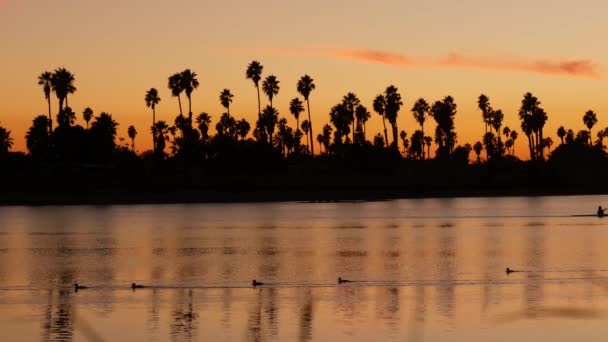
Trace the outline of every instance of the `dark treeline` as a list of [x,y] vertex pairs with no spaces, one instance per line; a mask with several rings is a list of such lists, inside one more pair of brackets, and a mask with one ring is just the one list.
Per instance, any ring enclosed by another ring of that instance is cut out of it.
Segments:
[[[556,147],[544,127],[548,117],[539,100],[531,93],[524,94],[519,111],[521,133],[503,125],[504,113],[492,107],[489,97],[483,94],[478,97],[478,105],[485,128],[480,140],[472,144],[460,144],[454,123],[458,105],[450,95],[431,103],[420,97],[409,110],[420,127],[411,127],[411,135],[398,127],[399,116],[406,112],[398,88],[390,85],[372,100],[372,111],[382,118],[383,132],[371,137],[365,127],[372,114],[355,93],[349,92],[328,113],[328,121],[316,135],[313,131],[310,100],[316,85],[310,76],[304,75],[295,86],[298,95],[289,102],[289,114],[295,118],[296,126],[290,127],[285,116],[272,105],[281,88],[278,78],[272,74],[263,78],[263,65],[253,60],[247,68],[244,76],[252,81],[258,96],[257,118],[254,124],[231,114],[230,107],[234,96],[228,88],[219,93],[219,100],[226,112],[215,118],[205,112],[193,115],[191,104],[193,93],[199,85],[196,73],[188,69],[170,76],[167,84],[171,95],[177,99],[179,112],[173,123],[156,119],[156,107],[161,101],[158,89],[150,88],[143,99],[151,112],[152,151],[135,154],[137,131],[134,126],[127,127],[128,140],[116,137],[118,124],[108,112],[96,113],[88,107],[81,112],[85,127],[76,124],[77,115],[69,105],[68,98],[76,92],[75,76],[65,68],[41,73],[38,79],[48,106],[48,113],[35,117],[25,137],[28,153],[9,152],[13,144],[10,131],[0,125],[1,201],[5,203],[126,202],[299,199],[306,200],[367,199],[418,196],[568,193],[596,193],[608,190],[606,175],[608,167],[603,138],[608,135],[608,129],[596,130],[596,139],[591,135],[598,119],[594,111],[587,111],[581,119],[587,129],[575,132],[562,126],[556,132],[559,142]],[[526,142],[530,160],[524,162],[515,157],[515,142],[520,138]],[[51,101],[53,93],[57,100],[57,110],[53,121]],[[262,108],[260,88],[270,103]],[[187,113],[183,111],[182,94],[188,102]]]

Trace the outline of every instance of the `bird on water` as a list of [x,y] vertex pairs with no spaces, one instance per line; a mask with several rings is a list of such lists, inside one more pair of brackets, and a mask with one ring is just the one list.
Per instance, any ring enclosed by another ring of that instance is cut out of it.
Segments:
[[77,291],[82,289],[86,289],[89,287],[80,285],[77,283],[75,283],[74,286],[75,291]]
[[340,277],[338,279],[338,284],[347,283],[352,282],[352,281],[344,279]]
[[262,285],[264,285],[264,283],[262,282],[258,282],[258,281],[254,279],[252,282],[252,286],[254,287]]
[[145,288],[145,286],[140,284],[132,283],[131,287],[133,290],[136,289],[141,288]]

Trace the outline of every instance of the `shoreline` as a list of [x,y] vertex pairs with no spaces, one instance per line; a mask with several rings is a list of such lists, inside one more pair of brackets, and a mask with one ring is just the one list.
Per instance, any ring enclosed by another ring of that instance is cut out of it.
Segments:
[[209,204],[252,203],[296,202],[309,203],[336,203],[386,201],[401,199],[465,198],[520,197],[571,196],[600,195],[608,195],[608,191],[584,189],[534,189],[513,188],[509,189],[474,190],[450,189],[419,191],[372,189],[306,190],[290,190],[262,189],[238,192],[206,190],[192,191],[182,191],[147,193],[140,193],[113,191],[102,191],[58,194],[45,192],[38,193],[32,192],[6,193],[0,194],[0,207],[19,206],[68,206],[91,205],[135,205],[158,204]]

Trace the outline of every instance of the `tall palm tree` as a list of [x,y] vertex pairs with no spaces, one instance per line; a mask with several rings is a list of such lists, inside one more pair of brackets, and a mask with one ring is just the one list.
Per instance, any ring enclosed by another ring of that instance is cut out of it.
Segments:
[[363,135],[363,141],[366,141],[366,123],[369,119],[371,117],[370,113],[366,107],[362,105],[358,105],[355,110],[355,117],[357,121],[358,129],[361,129],[361,131]]
[[45,71],[38,76],[38,84],[42,86],[44,94],[48,104],[49,131],[49,134],[52,133],[52,128],[51,105],[51,95],[50,97],[52,86],[52,73],[48,71]]
[[192,128],[192,118],[191,99],[191,95],[194,89],[198,88],[199,82],[197,78],[197,74],[189,69],[185,69],[181,74],[181,77],[180,77],[184,91],[188,99],[189,105],[189,124]]
[[313,133],[311,117],[309,97],[311,92],[316,88],[314,81],[310,76],[305,74],[305,75],[301,77],[297,84],[297,90],[304,98],[307,103],[308,120],[309,124],[310,132],[310,136],[311,146],[310,144],[311,151],[311,155],[315,156],[314,155],[314,144],[312,144],[314,134]]
[[184,90],[183,86],[184,84],[182,81],[182,74],[180,73],[176,73],[172,75],[171,75],[168,80],[168,87],[171,91],[173,96],[178,98],[178,100],[180,115],[183,116],[183,114],[180,95]]
[[263,66],[259,62],[254,60],[248,66],[246,72],[246,78],[253,81],[257,91],[258,101],[258,119],[260,119],[261,113],[260,97],[259,86],[259,81],[261,80],[261,76],[263,71]]
[[290,112],[294,117],[296,120],[296,130],[300,131],[299,119],[300,115],[304,110],[303,103],[298,97],[294,98],[290,101]]
[[392,127],[393,143],[394,147],[397,148],[398,134],[397,119],[398,113],[402,104],[401,97],[396,86],[391,85],[386,88],[384,96],[386,102],[385,113],[388,120]]
[[352,130],[352,141],[355,142],[355,113],[356,107],[361,103],[356,94],[349,92],[343,98],[342,102],[346,110],[347,116],[348,121],[351,123],[352,127],[351,132]]
[[220,94],[219,98],[222,105],[224,107],[227,109],[227,113],[230,114],[230,104],[232,103],[234,95],[231,93],[229,89],[224,89]]
[[387,148],[388,146],[388,139],[387,130],[385,122],[386,121],[385,114],[384,116],[385,112],[386,103],[384,95],[380,94],[378,95],[377,95],[373,102],[373,108],[375,112],[376,112],[382,117],[384,130],[384,135],[386,146]]
[[86,107],[83,111],[83,118],[85,121],[87,126],[87,130],[89,127],[89,123],[92,118],[94,114],[93,110],[89,107]]
[[589,131],[589,144],[591,144],[592,135],[591,132],[592,127],[598,122],[596,113],[591,110],[589,110],[584,114],[583,119],[583,121]]
[[62,113],[64,100],[67,108],[68,104],[67,99],[68,95],[73,93],[77,90],[74,85],[75,76],[65,68],[59,68],[54,71],[51,77],[51,88],[55,93],[59,101],[59,109],[58,113]]
[[134,140],[137,134],[137,132],[134,126],[132,125],[128,127],[128,135],[131,140],[132,144],[131,143],[132,151],[135,152],[134,147]]
[[262,88],[263,90],[268,97],[270,102],[270,107],[273,107],[272,101],[274,96],[277,95],[280,89],[279,82],[275,75],[270,75],[263,81]]
[[[161,99],[158,94],[158,90],[155,88],[150,88],[146,93],[145,98],[146,106],[153,109],[153,122],[152,126],[153,140],[153,150],[156,154],[156,145],[157,139],[155,133],[156,124],[155,115],[155,107],[161,100]],[[171,85],[171,80],[169,82]]]
[[484,122],[485,126],[485,133],[489,132],[488,131],[488,127],[490,126],[490,115],[492,111],[489,100],[489,97],[483,94],[481,94],[478,99],[478,106],[479,108],[482,112],[482,118]]

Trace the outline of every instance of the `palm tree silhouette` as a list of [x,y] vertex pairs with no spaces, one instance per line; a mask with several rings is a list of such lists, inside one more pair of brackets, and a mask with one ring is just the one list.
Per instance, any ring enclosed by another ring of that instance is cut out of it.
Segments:
[[364,141],[366,141],[366,123],[369,119],[371,117],[370,113],[365,106],[361,105],[358,105],[355,110],[355,117],[357,121],[357,129],[362,131],[363,142]]
[[[419,98],[415,103],[412,108],[411,111],[412,112],[415,119],[421,127],[421,131],[424,137],[424,125],[426,118],[430,110],[430,106],[424,98]],[[424,150],[423,152],[423,160],[424,158]]]
[[316,87],[313,79],[309,75],[305,74],[305,75],[301,77],[297,84],[297,90],[304,98],[307,103],[307,107],[310,136],[311,146],[310,144],[311,155],[315,156],[314,155],[314,144],[312,143],[314,134],[313,133],[312,123],[310,109],[310,103],[309,98],[310,94]]
[[300,128],[299,121],[300,114],[304,111],[303,103],[298,97],[294,98],[290,101],[290,113],[293,115],[296,120],[296,128],[299,132]]
[[481,94],[478,99],[478,107],[482,112],[482,118],[485,125],[485,133],[489,132],[488,131],[488,127],[490,126],[491,122],[492,106],[491,108],[489,97],[483,94]]
[[270,102],[270,107],[273,107],[273,97],[278,94],[280,88],[278,79],[274,75],[270,75],[263,81],[262,88],[264,92],[268,97]]
[[[154,132],[156,126],[155,113],[155,108],[157,104],[161,101],[161,99],[158,94],[158,90],[155,88],[150,88],[146,93],[145,98],[146,106],[153,109],[153,114],[152,134],[153,140],[153,151],[156,152],[156,144],[157,140],[156,136]],[[171,78],[169,82],[171,85]],[[180,107],[181,109],[181,104]]]
[[242,140],[246,140],[245,139],[251,128],[251,127],[250,123],[246,120],[245,119],[241,119],[236,122],[236,132],[237,136],[241,138]]
[[227,109],[227,113],[230,114],[230,104],[232,103],[234,95],[231,93],[229,89],[224,89],[220,94],[219,98],[222,105],[224,107]]
[[49,130],[49,134],[53,133],[52,132],[52,128],[51,105],[51,97],[50,97],[52,86],[52,73],[48,71],[45,71],[38,76],[38,84],[42,86],[44,94],[48,104],[48,108]]
[[75,76],[65,68],[59,68],[54,71],[51,77],[51,88],[55,93],[59,101],[59,109],[58,113],[61,113],[63,109],[64,100],[67,108],[68,104],[67,99],[68,95],[73,93],[77,90],[74,85]]
[[274,131],[276,126],[278,122],[278,116],[279,114],[277,110],[271,106],[267,106],[262,112],[262,124],[268,135],[268,143],[272,145]]
[[589,110],[584,114],[583,119],[583,121],[586,127],[588,128],[589,132],[589,143],[591,146],[591,139],[592,135],[591,130],[593,126],[598,122],[596,113],[591,110]]
[[566,135],[566,128],[565,130],[564,126],[560,126],[557,130],[557,136],[560,138],[562,146],[564,143],[564,138]]
[[7,153],[11,148],[13,145],[13,140],[10,136],[10,131],[1,126],[0,127],[0,155]]
[[180,93],[184,91],[184,86],[183,88],[184,83],[182,80],[182,74],[180,73],[176,73],[172,75],[171,75],[168,80],[168,87],[171,91],[173,96],[178,98],[178,103],[179,107],[180,115],[183,116]]
[[90,120],[92,119],[94,114],[93,110],[89,107],[86,107],[83,111],[83,118],[85,121],[87,126],[86,127],[88,130]]
[[398,92],[398,90],[395,86],[391,85],[386,88],[384,96],[385,96],[385,114],[388,120],[392,127],[393,139],[393,144],[395,148],[397,148],[398,130],[397,123],[397,119],[398,113],[402,104],[401,96]]
[[426,157],[428,159],[430,159],[430,149],[432,142],[432,137],[430,136],[424,136],[423,140],[427,148],[427,152]]
[[355,111],[356,107],[361,103],[355,93],[349,92],[343,98],[342,103],[346,111],[348,121],[352,126],[352,141],[355,142]]
[[132,151],[135,152],[134,145],[135,147],[134,140],[137,134],[137,132],[134,126],[132,125],[128,127],[128,135],[131,140],[131,143]]
[[260,95],[259,88],[259,81],[261,80],[261,76],[263,71],[263,66],[259,62],[254,60],[248,66],[246,72],[246,78],[253,81],[257,91],[258,101],[258,119],[260,119],[261,115]]
[[309,121],[305,119],[302,123],[301,126],[302,130],[306,136],[306,140],[307,148],[310,148],[309,141],[310,123]]
[[512,142],[512,155],[514,155],[515,143],[518,137],[518,135],[517,131],[513,130],[510,133],[510,139]]
[[201,134],[203,141],[207,141],[209,138],[208,132],[211,124],[211,118],[208,113],[202,112],[196,118],[196,122],[198,126],[198,128],[201,133]]
[[477,156],[477,162],[480,163],[481,163],[480,156],[483,149],[483,146],[481,142],[479,141],[478,141],[474,144],[473,149]]
[[189,126],[192,127],[192,118],[191,99],[191,95],[194,89],[198,88],[199,84],[197,78],[197,74],[189,69],[185,69],[181,74],[180,78],[184,92],[185,92],[188,99],[189,105]]
[[384,95],[380,94],[381,95],[377,95],[373,102],[373,108],[375,112],[376,112],[382,117],[384,130],[384,137],[386,145],[387,148],[388,146],[388,139],[387,130],[385,122],[385,111],[386,103]]

